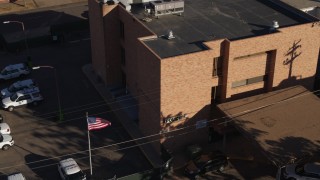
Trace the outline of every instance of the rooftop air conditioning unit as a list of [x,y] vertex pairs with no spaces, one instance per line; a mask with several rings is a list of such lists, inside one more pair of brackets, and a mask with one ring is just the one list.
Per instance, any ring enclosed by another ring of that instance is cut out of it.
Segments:
[[155,0],[157,1],[152,1],[150,2],[152,13],[154,16],[158,17],[162,15],[173,14],[177,14],[181,15],[184,11],[184,0]]

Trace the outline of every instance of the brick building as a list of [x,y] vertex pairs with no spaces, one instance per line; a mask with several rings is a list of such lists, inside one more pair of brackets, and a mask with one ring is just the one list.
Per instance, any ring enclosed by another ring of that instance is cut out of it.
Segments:
[[138,103],[138,123],[142,132],[146,135],[182,129],[173,133],[174,138],[163,137],[161,142],[169,149],[174,150],[188,143],[208,141],[208,128],[213,124],[209,120],[215,117],[214,110],[216,104],[296,85],[302,85],[308,89],[313,89],[320,46],[320,25],[314,17],[272,0],[219,0],[215,1],[201,0],[168,0],[158,1],[138,0],[134,1],[126,0],[100,2],[95,0],[89,0],[89,10],[92,50],[92,62],[95,72],[107,86],[123,88],[135,98]]

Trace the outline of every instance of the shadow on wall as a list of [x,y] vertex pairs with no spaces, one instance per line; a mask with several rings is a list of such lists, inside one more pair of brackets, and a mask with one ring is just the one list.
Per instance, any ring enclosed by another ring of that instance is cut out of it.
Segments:
[[[299,85],[300,85],[311,91],[316,83],[315,81],[315,77],[302,78],[300,77],[293,76],[289,78],[282,81],[281,82],[278,86],[274,87],[273,90],[278,90],[294,86]],[[231,97],[227,99],[227,101],[231,101],[249,97],[256,95],[258,95],[266,92],[264,88],[259,88],[261,89],[256,89],[254,90],[241,93],[232,95]]]
[[[174,153],[175,152],[183,150],[190,142],[196,142],[199,144],[207,144],[208,140],[208,138],[202,139],[198,139],[201,137],[207,137],[208,135],[208,127],[210,123],[206,123],[206,127],[200,128],[197,129],[196,123],[202,120],[210,120],[210,105],[206,105],[208,106],[203,107],[200,111],[190,118],[188,113],[180,112],[175,115],[169,115],[164,118],[164,120],[165,120],[172,117],[182,117],[181,119],[177,119],[176,121],[165,123],[164,121],[164,127],[165,131],[171,131],[176,130],[173,132],[167,133],[163,135],[164,140],[163,144],[169,151]],[[185,121],[182,123],[178,121]],[[186,114],[187,116],[188,117],[184,118]]]
[[[292,45],[288,48],[287,52],[283,55],[285,59],[284,59],[282,63],[284,67],[285,66],[288,67],[288,75],[287,79],[283,80],[278,86],[274,87],[273,86],[273,90],[276,90],[285,88],[297,85],[301,85],[305,87],[307,89],[312,90],[315,86],[316,88],[318,83],[314,81],[315,77],[314,76],[305,78],[302,78],[302,76],[293,76],[292,73],[294,67],[294,63],[301,54],[302,54],[301,49],[301,39],[297,40],[295,40]],[[261,89],[257,89],[237,94],[231,95],[231,97],[226,101],[230,101],[248,97],[266,92],[265,88],[259,88]]]
[[290,47],[285,55],[286,58],[287,56],[286,60],[283,61],[283,65],[288,65],[289,67],[289,71],[288,78],[289,80],[292,76],[292,73],[293,63],[297,57],[298,57],[302,54],[301,49],[301,43],[300,45],[301,39],[297,41],[294,41],[292,47]]
[[250,90],[252,91],[247,91],[245,92],[232,95],[230,96],[232,97],[228,98],[228,101],[231,101],[239,99],[248,97],[256,95],[263,93],[265,93],[265,92],[264,88],[259,88],[261,89]]

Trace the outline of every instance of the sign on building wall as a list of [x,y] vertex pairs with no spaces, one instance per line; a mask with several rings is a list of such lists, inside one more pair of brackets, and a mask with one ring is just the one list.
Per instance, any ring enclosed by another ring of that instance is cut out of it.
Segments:
[[200,120],[196,122],[196,129],[198,129],[203,128],[207,126],[207,119],[203,119],[205,120]]
[[178,121],[187,117],[187,114],[185,114],[181,115],[172,117],[169,117],[164,119],[164,123],[167,124],[174,123],[172,122]]

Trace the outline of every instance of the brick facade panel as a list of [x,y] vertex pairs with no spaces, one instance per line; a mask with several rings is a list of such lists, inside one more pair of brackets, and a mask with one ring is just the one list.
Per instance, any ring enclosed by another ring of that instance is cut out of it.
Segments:
[[234,74],[234,78],[232,78],[233,82],[251,78],[254,77],[260,76],[265,74],[266,70],[267,55],[265,52],[264,54],[254,55],[251,56],[238,59],[230,59],[230,61],[233,61],[231,65],[231,62],[228,71],[233,74]]

